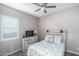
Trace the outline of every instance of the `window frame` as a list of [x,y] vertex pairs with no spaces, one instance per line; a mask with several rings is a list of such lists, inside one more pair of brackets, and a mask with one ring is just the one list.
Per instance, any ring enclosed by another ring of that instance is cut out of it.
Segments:
[[17,34],[17,37],[5,38],[3,38],[3,32],[4,34],[3,29],[2,23],[0,23],[0,26],[1,30],[0,28],[1,35],[0,33],[1,40],[0,41],[4,41],[9,40],[19,39],[19,19],[16,17],[9,15],[4,15],[0,15],[1,19],[0,22],[3,22],[2,21],[2,16],[4,17],[5,16],[16,18],[18,23],[17,26],[16,30]]

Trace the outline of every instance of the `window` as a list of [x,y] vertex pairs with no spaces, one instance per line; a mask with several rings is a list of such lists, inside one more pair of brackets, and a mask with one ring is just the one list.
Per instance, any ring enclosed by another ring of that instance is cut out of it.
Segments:
[[1,15],[1,40],[13,39],[17,39],[18,37],[18,18],[11,16],[5,15]]

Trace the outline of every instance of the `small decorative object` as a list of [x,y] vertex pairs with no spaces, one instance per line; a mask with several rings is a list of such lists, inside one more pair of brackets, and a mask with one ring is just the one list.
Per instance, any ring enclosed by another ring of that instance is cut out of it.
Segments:
[[60,33],[63,33],[63,30],[61,28]]
[[34,31],[34,35],[36,36],[37,35],[37,31],[35,29]]
[[48,33],[49,31],[50,30],[45,31]]

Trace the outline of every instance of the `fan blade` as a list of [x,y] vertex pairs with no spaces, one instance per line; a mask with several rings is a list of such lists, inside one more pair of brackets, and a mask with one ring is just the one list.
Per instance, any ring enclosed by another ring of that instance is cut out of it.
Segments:
[[37,3],[32,3],[35,5],[42,7],[41,5]]
[[46,6],[46,8],[56,8],[56,6]]
[[40,8],[36,10],[34,11],[36,12],[40,10],[42,9]]

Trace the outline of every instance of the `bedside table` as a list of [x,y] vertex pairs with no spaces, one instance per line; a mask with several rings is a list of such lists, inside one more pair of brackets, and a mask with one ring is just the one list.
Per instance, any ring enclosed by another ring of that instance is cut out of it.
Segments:
[[34,44],[38,42],[38,37],[36,36],[32,36],[34,37],[29,37],[22,39],[22,49],[23,53],[26,49],[28,49],[29,46]]

